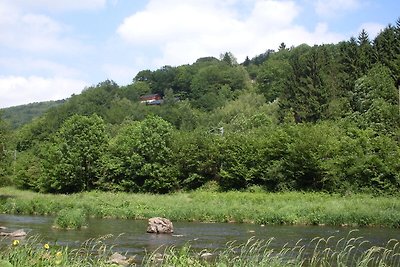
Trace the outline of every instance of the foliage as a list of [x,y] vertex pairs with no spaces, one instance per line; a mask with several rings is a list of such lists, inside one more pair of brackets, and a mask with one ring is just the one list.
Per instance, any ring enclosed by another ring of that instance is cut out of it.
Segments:
[[[288,244],[273,250],[275,240],[257,240],[251,237],[246,243],[230,242],[220,249],[210,251],[206,249],[199,252],[197,248],[191,248],[190,243],[180,247],[170,246],[165,248],[161,247],[154,251],[150,251],[141,262],[141,266],[269,266],[365,266],[374,262],[373,266],[396,266],[399,259],[398,249],[399,241],[393,240],[382,246],[373,247],[362,237],[358,236],[350,231],[348,236],[342,239],[332,236],[327,239],[316,237],[310,241],[294,240],[292,244]],[[0,262],[1,266],[52,266],[117,266],[108,260],[115,249],[112,245],[106,245],[105,239],[110,239],[111,235],[85,241],[78,249],[61,246],[56,243],[46,243],[37,236],[26,240],[13,240],[10,245],[3,246],[0,255]],[[136,266],[134,257],[129,257],[126,262],[126,266]]]
[[44,156],[44,169],[46,173],[41,180],[41,186],[44,191],[65,193],[72,192],[78,192],[84,190],[89,190],[93,188],[98,178],[98,170],[100,166],[100,159],[105,149],[106,141],[105,127],[102,119],[95,114],[89,117],[77,115],[75,115],[65,121],[55,136],[53,141],[47,144],[47,150]]
[[356,81],[353,99],[354,110],[362,114],[366,124],[378,131],[382,131],[386,133],[389,133],[398,126],[400,117],[398,103],[398,93],[390,73],[389,69],[381,65],[377,65],[369,70],[367,74]]
[[54,227],[58,228],[67,229],[79,229],[85,226],[86,224],[86,216],[84,210],[80,209],[73,209],[67,208],[59,211],[57,216],[54,222]]
[[[400,187],[399,176],[400,111],[397,88],[399,84],[400,26],[398,20],[396,25],[389,25],[372,41],[364,29],[357,37],[335,44],[310,46],[305,44],[289,48],[282,42],[277,52],[270,50],[240,64],[231,52],[222,53],[220,59],[212,57],[201,58],[192,64],[177,66],[164,66],[156,70],[142,70],[133,79],[131,84],[120,86],[109,80],[84,89],[81,94],[72,96],[63,103],[48,110],[41,116],[13,131],[4,120],[0,119],[0,184],[12,184],[20,188],[57,193],[70,193],[96,189],[119,191],[165,193],[195,189],[213,182],[222,190],[244,190],[257,187],[272,191],[293,190],[339,192],[369,192],[375,194],[396,194]],[[157,92],[163,99],[159,105],[140,104],[140,96]]]
[[44,174],[43,163],[42,159],[37,156],[41,152],[37,151],[29,150],[24,152],[18,153],[18,159],[15,164],[14,168],[14,173],[13,177],[14,183],[16,187],[22,189],[39,191],[41,187],[40,179]]
[[305,192],[285,192],[271,193],[259,190],[251,192],[219,192],[215,184],[210,182],[198,190],[168,194],[154,194],[92,191],[67,195],[56,195],[17,190],[9,187],[0,189],[0,195],[5,197],[1,199],[0,212],[11,214],[32,214],[43,215],[52,214],[57,215],[60,210],[67,209],[71,210],[82,209],[87,216],[105,218],[144,219],[159,216],[166,217],[174,221],[228,222],[249,223],[275,225],[283,224],[290,225],[302,225],[365,226],[400,227],[400,199],[398,195],[390,196],[375,196],[371,194],[360,194],[349,192],[342,194],[337,194]]
[[[50,267],[57,266],[67,266],[74,267],[89,266],[110,267],[115,265],[108,262],[108,258],[112,254],[111,247],[107,247],[104,243],[104,239],[108,237],[101,237],[84,242],[77,249],[72,249],[67,246],[60,245],[55,242],[50,242],[48,243],[38,236],[34,236],[24,240],[15,240],[9,245],[2,246],[0,254],[0,266],[4,267],[13,266],[27,267],[36,266]],[[96,251],[95,255],[92,254]]]
[[289,51],[283,49],[282,51],[272,54],[268,60],[264,62],[257,76],[257,82],[258,90],[264,94],[267,100],[267,101],[271,102],[277,99],[284,92],[288,79],[292,73],[291,72],[291,67],[289,63]]
[[[362,237],[358,236],[350,231],[347,237],[339,239],[334,235],[326,239],[315,237],[312,241],[295,240],[289,244],[273,249],[275,240],[257,240],[251,237],[246,243],[239,243],[235,241],[230,242],[218,250],[210,250],[205,249],[201,251],[187,244],[182,247],[169,246],[161,247],[154,251],[150,251],[141,262],[141,266],[273,266],[281,267],[288,266],[361,266],[367,266],[373,262],[373,266],[397,266],[399,259],[399,241],[393,240],[382,246],[372,246]],[[61,246],[54,242],[47,243],[36,236],[27,240],[15,240],[9,245],[3,246],[0,253],[0,264],[5,267],[12,266],[26,267],[31,266],[69,266],[73,267],[86,266],[118,266],[109,260],[116,247],[107,244],[112,243],[111,236],[106,236],[88,240],[82,243],[78,248],[74,249],[67,246]],[[135,257],[129,257],[123,266],[136,266]]]
[[41,116],[50,109],[57,106],[62,105],[66,100],[60,100],[58,101],[50,101],[44,102],[34,103],[6,108],[2,109],[3,113],[3,119],[8,122],[11,126],[11,128],[15,129],[29,123],[36,118]]
[[185,132],[175,132],[173,136],[173,143],[172,147],[173,151],[173,160],[177,165],[179,169],[179,179],[181,186],[186,189],[194,189],[203,185],[208,181],[218,179],[218,174],[221,161],[221,154],[220,147],[221,137],[213,133],[207,132],[200,130],[201,131]]
[[168,192],[176,187],[176,172],[175,167],[172,163],[171,142],[172,127],[170,124],[159,117],[154,116],[150,116],[140,122],[128,122],[110,142],[110,155],[103,158],[105,165],[103,179],[99,182],[105,187],[120,187],[125,191],[134,191],[132,192],[145,191],[164,193]]
[[[156,251],[149,255],[145,260],[145,266],[185,266],[189,265],[194,266],[263,266],[267,267],[274,266],[278,267],[289,266],[356,266],[369,266],[372,262],[374,266],[393,266],[398,264],[399,259],[398,248],[399,242],[396,240],[392,240],[382,247],[369,247],[365,248],[367,241],[362,237],[353,237],[351,231],[346,238],[338,239],[333,235],[327,239],[316,237],[308,243],[299,240],[293,244],[286,244],[282,248],[272,249],[273,239],[265,240],[256,240],[252,238],[246,242],[241,244],[234,241],[227,243],[226,247],[218,251],[209,252],[205,250],[198,253],[189,244],[181,248],[172,247],[168,247],[161,251]],[[156,262],[157,255],[159,259],[161,254],[161,263]]]
[[11,139],[9,127],[7,123],[3,119],[3,115],[1,111],[0,112],[0,186],[4,186],[10,183],[9,175],[10,176],[12,162],[13,158],[12,156],[15,152],[11,150],[10,151],[11,146],[10,143]]

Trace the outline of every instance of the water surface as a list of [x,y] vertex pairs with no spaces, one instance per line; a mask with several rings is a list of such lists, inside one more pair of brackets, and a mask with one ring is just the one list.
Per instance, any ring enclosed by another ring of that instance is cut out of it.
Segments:
[[[334,235],[336,240],[348,237],[349,233],[353,237],[362,237],[370,242],[368,246],[385,246],[390,239],[400,239],[400,229],[382,228],[361,228],[357,229],[346,227],[308,226],[264,226],[249,224],[207,223],[183,222],[174,222],[174,235],[158,235],[146,233],[147,221],[115,219],[96,219],[92,218],[88,220],[88,227],[80,230],[64,230],[52,228],[55,217],[32,216],[0,215],[0,226],[6,226],[8,231],[23,229],[27,232],[28,236],[39,235],[46,242],[77,247],[89,239],[109,235],[113,235],[105,241],[114,246],[114,250],[124,253],[141,257],[147,252],[151,252],[162,246],[168,246],[172,245],[179,247],[189,243],[193,249],[213,251],[225,247],[228,242],[235,241],[242,243],[253,237],[257,239],[266,240],[273,239],[269,247],[279,249],[286,244],[293,245],[300,240],[307,246],[315,237],[327,238]],[[2,238],[1,243],[11,242],[8,238]]]

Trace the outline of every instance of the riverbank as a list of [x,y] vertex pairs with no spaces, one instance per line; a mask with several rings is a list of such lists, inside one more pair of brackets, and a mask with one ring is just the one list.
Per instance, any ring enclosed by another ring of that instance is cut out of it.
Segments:
[[283,267],[308,266],[312,267],[323,266],[353,266],[357,267],[370,266],[384,267],[389,266],[397,266],[400,262],[399,241],[392,240],[382,247],[372,246],[365,246],[369,243],[361,237],[353,238],[350,233],[346,238],[337,239],[333,236],[327,239],[315,238],[307,244],[302,244],[300,239],[294,247],[285,246],[275,249],[270,246],[274,239],[264,240],[259,240],[251,238],[245,243],[230,242],[220,249],[212,250],[204,249],[200,251],[193,248],[188,244],[179,248],[175,246],[162,246],[154,251],[148,251],[142,259],[138,259],[135,255],[123,255],[115,251],[115,246],[106,244],[107,236],[88,240],[79,247],[71,249],[67,246],[61,246],[56,243],[46,242],[37,237],[33,237],[25,240],[11,239],[8,245],[0,246],[0,266],[5,267],[17,266],[21,267],[42,266],[68,266],[72,267],[91,266],[107,267],[126,266],[186,266],[201,267],[238,266]]
[[337,194],[292,192],[277,193],[255,192],[219,192],[199,191],[161,195],[102,192],[89,192],[67,195],[61,195],[43,194],[20,190],[10,187],[2,187],[0,191],[0,212],[10,214],[43,215],[55,215],[61,210],[67,208],[79,208],[84,210],[88,216],[102,218],[144,219],[156,216],[166,217],[174,221],[229,222],[264,224],[309,225],[358,226],[375,226],[400,228],[400,198],[393,196],[374,196],[366,194],[356,194],[345,196]]

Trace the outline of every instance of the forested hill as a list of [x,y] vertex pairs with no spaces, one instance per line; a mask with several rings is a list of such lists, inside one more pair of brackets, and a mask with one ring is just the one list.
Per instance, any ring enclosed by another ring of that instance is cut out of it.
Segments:
[[[309,46],[305,44],[288,49],[283,42],[278,51],[269,50],[240,64],[231,53],[224,53],[219,59],[211,57],[201,58],[192,64],[174,67],[166,66],[155,71],[145,70],[139,72],[128,86],[120,86],[108,80],[86,89],[79,95],[74,95],[61,105],[53,107],[40,117],[14,131],[8,128],[4,120],[0,121],[1,173],[3,184],[10,183],[22,188],[48,192],[75,192],[92,189],[166,193],[177,190],[197,188],[215,182],[222,190],[241,189],[257,186],[273,191],[286,190],[321,190],[334,192],[370,191],[378,193],[394,193],[400,190],[399,100],[397,89],[400,78],[400,19],[394,25],[389,25],[372,41],[364,30],[355,38],[335,44]],[[161,99],[147,105],[142,102],[145,95],[158,95]]]
[[41,116],[51,108],[63,104],[66,100],[59,100],[57,101],[49,101],[32,103],[24,105],[15,106],[7,108],[1,109],[0,112],[2,112],[2,118],[10,124],[11,128],[15,129],[20,127],[30,122],[34,119]]

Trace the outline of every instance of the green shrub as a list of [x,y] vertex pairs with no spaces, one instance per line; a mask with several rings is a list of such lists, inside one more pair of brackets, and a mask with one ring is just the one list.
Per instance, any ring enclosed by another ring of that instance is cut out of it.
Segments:
[[85,226],[86,226],[86,215],[83,209],[72,209],[66,208],[68,209],[62,209],[58,214],[55,221],[55,227],[66,229],[79,229]]

